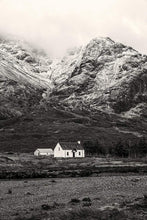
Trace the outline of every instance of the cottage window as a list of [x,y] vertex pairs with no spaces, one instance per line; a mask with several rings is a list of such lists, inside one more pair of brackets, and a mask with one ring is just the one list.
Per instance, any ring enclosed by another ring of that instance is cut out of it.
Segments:
[[67,152],[67,156],[69,156],[69,152]]
[[60,152],[60,147],[58,149]]
[[81,152],[79,152],[79,155],[81,155]]

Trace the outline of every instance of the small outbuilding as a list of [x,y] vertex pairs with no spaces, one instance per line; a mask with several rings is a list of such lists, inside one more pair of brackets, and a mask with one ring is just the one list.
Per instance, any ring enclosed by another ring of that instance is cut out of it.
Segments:
[[85,157],[85,151],[83,147],[80,142],[80,141],[76,142],[58,142],[54,149],[54,157],[69,158],[80,158]]
[[41,148],[39,148],[35,150],[34,155],[37,156],[49,156],[54,155],[54,153],[52,149],[51,148],[47,148],[43,149]]

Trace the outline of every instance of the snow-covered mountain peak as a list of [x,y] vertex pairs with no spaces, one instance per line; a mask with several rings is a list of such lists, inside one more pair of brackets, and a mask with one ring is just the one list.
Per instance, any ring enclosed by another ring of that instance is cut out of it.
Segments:
[[[129,109],[134,102],[139,102],[140,98],[134,98],[138,96],[140,85],[141,87],[143,92],[146,88],[145,84],[139,85],[139,80],[144,80],[147,85],[147,83],[145,79],[147,71],[146,69],[147,61],[147,57],[142,55],[132,48],[124,45],[120,43],[115,42],[109,38],[95,38],[89,42],[86,46],[75,50],[70,55],[68,54],[59,62],[51,68],[49,72],[50,80],[54,82],[54,93],[65,95],[66,99],[58,100],[61,101],[61,105],[68,104],[69,102],[69,107],[75,108],[71,104],[77,102],[76,106],[83,105],[90,105],[93,109],[97,108],[101,105],[107,106],[107,102],[112,109],[112,111],[121,112]],[[123,103],[122,106],[118,106],[119,103]]]

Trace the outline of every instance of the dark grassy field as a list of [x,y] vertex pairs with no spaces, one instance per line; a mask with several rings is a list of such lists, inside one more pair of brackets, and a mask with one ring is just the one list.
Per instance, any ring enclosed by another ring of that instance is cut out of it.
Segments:
[[114,145],[120,140],[126,141],[130,140],[130,141],[135,143],[138,138],[138,132],[145,135],[147,132],[146,127],[146,122],[142,121],[142,123],[123,119],[118,116],[114,115],[110,116],[106,114],[101,112],[91,116],[89,112],[83,113],[80,112],[77,114],[60,110],[53,108],[41,109],[32,110],[29,114],[18,119],[12,119],[0,120],[0,152],[32,152],[38,147],[46,148],[49,147],[55,148],[54,147],[59,140],[70,141],[74,141],[81,140],[83,143],[87,140],[98,140],[103,148],[108,148]]
[[82,219],[91,220],[97,219],[98,220],[124,220],[128,219],[143,220],[147,219],[147,203],[145,194],[147,189],[146,183],[147,181],[147,176],[123,176],[118,176],[93,177],[83,178],[57,178],[56,180],[50,179],[44,179],[12,181],[0,181],[0,219],[3,220],[22,220],[41,219],[56,220],[78,220]]

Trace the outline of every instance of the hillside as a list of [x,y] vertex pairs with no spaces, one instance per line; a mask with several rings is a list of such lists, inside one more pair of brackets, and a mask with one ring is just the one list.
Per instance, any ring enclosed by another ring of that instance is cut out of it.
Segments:
[[29,45],[19,42],[1,39],[0,44],[1,63],[0,68],[0,143],[1,151],[32,151],[37,147],[45,147],[52,146],[59,140],[76,140],[81,139],[83,142],[89,140],[99,141],[101,145],[105,148],[112,146],[120,140],[134,144],[139,139],[147,136],[147,56],[141,54],[132,48],[115,42],[108,38],[96,38],[91,41],[85,46],[68,51],[65,57],[60,61],[51,61],[45,53],[35,50]]
[[43,90],[44,89],[48,88],[49,81],[46,77],[46,73],[48,69],[51,62],[47,56],[41,51],[35,49],[24,42],[1,38],[0,41],[0,104],[1,102],[0,109],[0,116],[1,118],[17,116],[22,116],[22,114],[27,112],[30,106],[38,104]]

